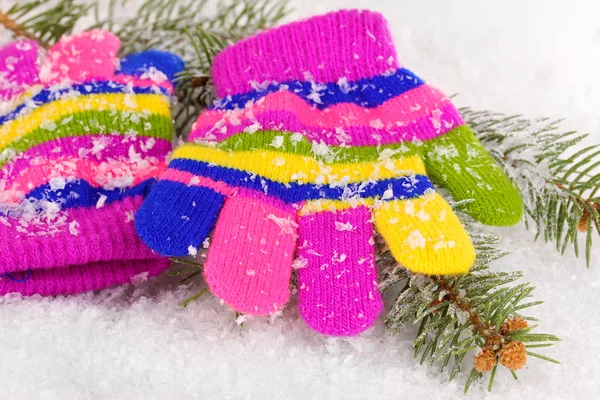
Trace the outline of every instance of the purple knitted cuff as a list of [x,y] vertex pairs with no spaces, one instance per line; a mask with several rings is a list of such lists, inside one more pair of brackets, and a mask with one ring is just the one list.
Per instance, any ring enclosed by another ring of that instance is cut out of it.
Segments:
[[60,268],[41,270],[32,270],[0,274],[0,295],[12,293],[20,293],[24,296],[30,296],[38,294],[44,296],[70,295],[89,291],[102,289],[117,285],[140,282],[148,278],[156,276],[168,267],[170,261],[165,258],[152,258],[154,259],[119,260],[91,263]]
[[351,81],[383,74],[400,67],[387,22],[380,13],[360,10],[342,10],[269,30],[258,35],[244,40],[230,47],[215,57],[213,68],[213,76],[218,96],[223,97],[247,92],[266,83],[282,83],[295,80],[313,80],[320,83],[333,83],[344,77]]

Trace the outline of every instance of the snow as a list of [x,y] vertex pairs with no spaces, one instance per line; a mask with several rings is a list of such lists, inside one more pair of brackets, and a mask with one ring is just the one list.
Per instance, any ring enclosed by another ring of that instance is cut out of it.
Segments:
[[[207,293],[183,309],[178,303],[204,288],[198,281],[178,288],[178,278],[136,279],[137,284],[74,297],[53,299],[8,297],[0,300],[0,383],[3,399],[54,398],[104,399],[209,398],[393,399],[496,399],[519,398],[533,399],[596,398],[600,384],[600,343],[596,339],[600,333],[600,246],[596,246],[590,270],[570,253],[561,258],[552,244],[532,243],[533,235],[521,226],[491,230],[504,237],[504,246],[514,252],[494,265],[497,271],[525,270],[527,280],[534,281],[536,298],[546,302],[530,311],[541,320],[540,332],[555,333],[564,340],[559,345],[539,352],[562,361],[559,366],[531,358],[515,382],[505,369],[500,369],[491,395],[479,384],[463,397],[464,374],[447,384],[447,374],[414,361],[411,342],[417,328],[410,326],[394,338],[385,333],[382,320],[359,338],[329,338],[315,333],[300,319],[294,302],[277,318],[236,318],[236,314]],[[456,103],[484,109],[535,116],[566,117],[565,128],[594,132],[588,143],[600,141],[600,82],[597,78],[600,67],[600,3],[592,1],[522,1],[482,2],[474,0],[441,1],[292,0],[296,18],[344,7],[369,7],[383,11],[391,23],[402,63],[449,94],[459,93]],[[8,1],[0,0],[3,10]]]

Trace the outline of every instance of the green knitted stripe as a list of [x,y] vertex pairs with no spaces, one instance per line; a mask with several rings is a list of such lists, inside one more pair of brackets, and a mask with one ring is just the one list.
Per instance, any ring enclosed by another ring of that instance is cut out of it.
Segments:
[[419,146],[410,142],[404,142],[378,146],[347,147],[343,146],[329,146],[320,148],[318,144],[312,142],[303,135],[280,131],[260,131],[250,134],[234,135],[216,145],[218,149],[237,151],[247,151],[255,149],[266,149],[306,156],[331,163],[341,163],[371,161],[376,161],[388,152],[390,158],[395,158],[418,154],[422,151]]
[[423,157],[429,176],[433,182],[448,189],[456,201],[473,200],[465,206],[467,212],[475,219],[489,225],[505,226],[517,223],[522,216],[522,201],[519,193],[492,157],[486,151],[468,126],[464,125],[455,128],[449,132],[434,139],[419,143],[407,142],[381,146],[357,147],[330,146],[324,151],[301,135],[278,131],[261,131],[251,134],[235,135],[217,144],[217,148],[235,151],[246,151],[254,149],[266,149],[309,156],[329,163],[371,161],[375,161],[386,155],[392,158],[414,155]]
[[[170,118],[157,114],[146,115],[141,113],[119,112],[110,110],[98,111],[91,110],[66,116],[54,122],[52,127],[42,126],[32,131],[15,141],[0,148],[0,154],[4,149],[9,148],[17,154],[25,151],[39,144],[60,138],[90,135],[135,132],[139,135],[171,140],[173,127]],[[8,162],[0,160],[0,168]]]

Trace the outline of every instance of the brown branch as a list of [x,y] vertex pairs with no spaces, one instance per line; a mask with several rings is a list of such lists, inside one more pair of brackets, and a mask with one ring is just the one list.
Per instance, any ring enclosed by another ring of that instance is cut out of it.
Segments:
[[38,45],[44,48],[48,48],[50,46],[45,42],[28,32],[24,29],[6,13],[0,10],[0,24],[13,33],[17,37],[24,37],[34,41],[38,43]]
[[440,289],[446,292],[446,300],[454,304],[469,315],[469,322],[474,327],[478,334],[486,338],[486,343],[491,342],[495,343],[502,340],[499,335],[490,331],[489,326],[486,325],[477,311],[469,304],[457,293],[455,288],[442,276],[432,276],[431,278],[437,283]]
[[474,368],[480,372],[490,372],[499,361],[504,366],[512,370],[517,370],[521,368],[525,365],[527,357],[526,352],[526,347],[522,342],[514,341],[509,338],[505,338],[505,336],[516,330],[527,328],[527,323],[524,319],[517,317],[504,321],[498,333],[493,330],[488,323],[484,321],[476,310],[458,294],[455,288],[442,276],[431,276],[432,280],[438,284],[438,288],[446,292],[444,300],[454,304],[469,315],[468,321],[475,329],[478,334],[485,338],[485,344],[482,349],[482,353],[474,356]]

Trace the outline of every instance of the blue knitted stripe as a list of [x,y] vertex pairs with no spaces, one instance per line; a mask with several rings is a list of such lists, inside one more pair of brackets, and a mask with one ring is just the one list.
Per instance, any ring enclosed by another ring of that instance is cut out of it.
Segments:
[[318,84],[302,81],[293,81],[270,85],[264,90],[250,92],[225,98],[215,102],[211,109],[222,110],[230,110],[244,107],[248,101],[256,101],[270,93],[279,91],[286,86],[286,90],[299,96],[310,105],[322,109],[341,103],[353,103],[365,108],[374,108],[391,99],[422,85],[424,81],[407,69],[401,68],[394,73],[386,76],[381,75],[345,83],[338,83]]
[[[41,186],[31,191],[26,197],[28,199],[43,200],[59,204],[61,209],[66,209],[80,207],[95,207],[102,195],[106,196],[105,204],[109,204],[130,197],[134,197],[140,195],[146,197],[149,192],[152,185],[156,180],[155,178],[150,178],[130,188],[109,190],[91,186],[86,180],[78,180],[67,183],[63,189],[56,189],[52,190],[49,184]],[[13,216],[11,210],[2,210],[0,207],[0,215],[4,215]]]
[[170,162],[169,167],[225,183],[230,186],[248,188],[276,197],[287,203],[295,203],[308,200],[328,199],[339,200],[350,198],[380,198],[388,189],[392,190],[390,199],[408,199],[422,196],[426,190],[433,188],[428,176],[420,175],[407,176],[359,183],[352,183],[342,186],[303,184],[294,182],[286,184],[270,180],[245,171],[212,165],[207,163],[186,159],[175,159]]
[[151,87],[146,87],[128,86],[128,85],[111,81],[101,81],[97,82],[90,82],[83,84],[74,85],[67,88],[57,90],[45,89],[33,97],[27,100],[27,102],[18,106],[12,111],[6,115],[0,116],[0,125],[17,118],[21,110],[26,107],[30,107],[32,101],[37,107],[51,102],[59,100],[66,94],[73,91],[78,91],[81,95],[96,94],[120,93],[124,94],[128,93],[139,94],[156,94],[158,89],[163,94],[169,96],[169,92],[165,88]]

